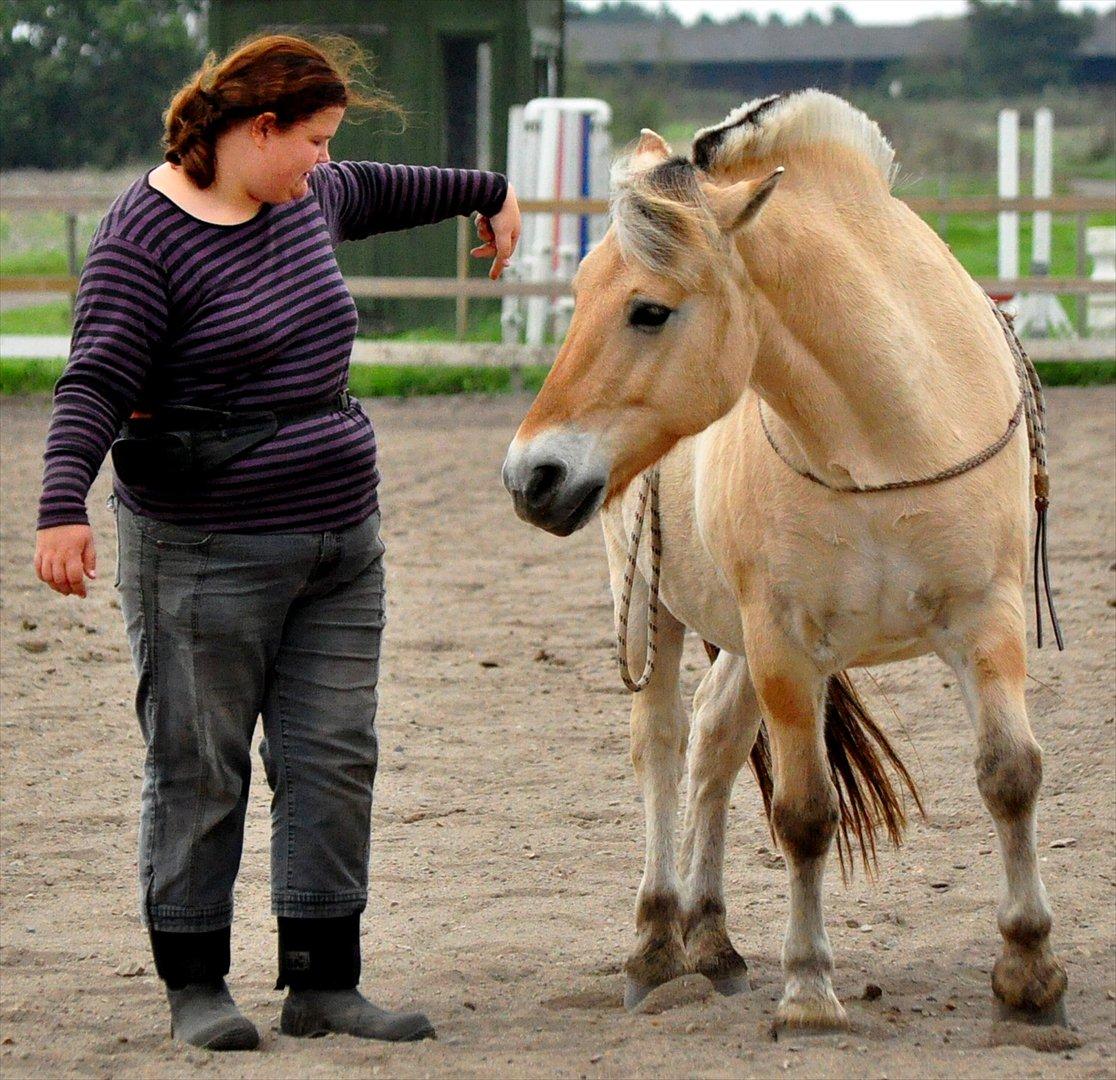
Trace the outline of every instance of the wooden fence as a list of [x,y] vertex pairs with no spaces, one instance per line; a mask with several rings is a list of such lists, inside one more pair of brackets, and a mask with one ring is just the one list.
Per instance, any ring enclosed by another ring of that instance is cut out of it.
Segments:
[[[949,215],[1047,211],[1056,216],[1073,216],[1076,223],[1076,275],[1068,278],[1030,276],[1016,279],[976,278],[983,290],[997,296],[1029,293],[1085,296],[1111,294],[1113,283],[1089,279],[1085,243],[1085,230],[1089,213],[1113,213],[1113,200],[1104,197],[1060,196],[1050,198],[977,196],[973,197],[920,197],[905,200],[912,210],[923,216],[937,215],[939,232],[947,229]],[[462,341],[467,329],[469,300],[474,299],[500,299],[511,296],[539,296],[553,298],[570,295],[569,281],[536,283],[513,280],[492,281],[468,276],[469,249],[474,242],[468,218],[457,218],[456,272],[454,277],[416,278],[352,276],[345,279],[353,297],[406,298],[444,298],[456,300],[456,338]],[[74,295],[77,286],[78,262],[76,223],[78,213],[104,212],[107,200],[93,196],[32,195],[4,195],[3,208],[13,211],[57,211],[65,216],[68,273],[64,275],[0,275],[0,292],[36,292]],[[606,200],[579,199],[575,200],[525,200],[520,203],[522,213],[596,215],[608,213]],[[1058,356],[1069,359],[1097,357],[1096,341],[1066,339],[1059,342]],[[1084,328],[1079,314],[1078,329]]]

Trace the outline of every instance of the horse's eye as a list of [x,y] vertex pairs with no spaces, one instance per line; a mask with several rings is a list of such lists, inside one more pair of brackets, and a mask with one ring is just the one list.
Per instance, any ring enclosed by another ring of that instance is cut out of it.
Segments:
[[661,329],[673,312],[670,308],[663,305],[643,302],[634,303],[629,312],[629,325],[646,332],[654,332]]

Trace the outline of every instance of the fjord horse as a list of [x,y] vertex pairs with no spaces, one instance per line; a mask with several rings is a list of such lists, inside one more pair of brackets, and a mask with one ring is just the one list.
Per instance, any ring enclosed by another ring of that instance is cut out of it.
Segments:
[[[1009,344],[985,296],[931,229],[890,192],[894,153],[874,122],[845,102],[814,90],[751,102],[695,137],[691,158],[675,157],[660,136],[645,131],[636,151],[614,169],[611,229],[576,272],[574,317],[555,364],[510,446],[502,476],[522,519],[562,536],[582,527],[601,508],[614,592],[619,598],[638,475],[657,463],[660,473],[663,552],[656,667],[632,705],[632,759],[643,790],[647,823],[646,865],[636,904],[637,945],[626,965],[629,1004],[685,970],[701,970],[726,992],[744,986],[744,964],[725,931],[722,871],[725,822],[732,783],[764,728],[770,743],[770,821],[787,860],[790,916],[783,948],[785,984],[776,1022],[789,1027],[841,1027],[847,1020],[832,985],[833,959],[823,917],[822,875],[845,802],[826,729],[847,670],[936,652],[955,672],[976,733],[976,783],[998,831],[1006,878],[998,919],[1004,947],[991,978],[1001,1015],[1036,1022],[1064,1022],[1065,970],[1050,948],[1051,913],[1037,863],[1035,821],[1043,759],[1026,717],[1024,591],[1027,573],[1030,479],[1027,437],[1018,431],[1022,389]],[[688,732],[677,686],[682,641],[687,626],[720,650],[695,696],[683,843],[676,863],[673,829]],[[646,609],[650,573],[645,551],[636,574],[633,614]],[[890,829],[887,790],[869,776]],[[929,478],[920,486],[881,491],[902,478]],[[992,449],[978,467],[950,468]]]

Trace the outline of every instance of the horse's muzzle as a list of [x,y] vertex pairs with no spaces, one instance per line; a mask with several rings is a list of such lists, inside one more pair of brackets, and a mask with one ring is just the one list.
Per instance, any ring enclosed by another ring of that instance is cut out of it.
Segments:
[[539,437],[526,444],[513,443],[503,466],[502,475],[505,487],[511,495],[517,515],[526,522],[559,536],[567,536],[584,526],[601,506],[607,486],[608,473],[597,460],[586,437],[564,433]]

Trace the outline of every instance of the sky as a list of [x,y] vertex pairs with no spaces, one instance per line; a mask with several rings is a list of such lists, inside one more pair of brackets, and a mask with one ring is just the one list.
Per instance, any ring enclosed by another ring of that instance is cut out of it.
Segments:
[[[828,13],[837,0],[666,0],[667,6],[678,14],[684,23],[691,23],[705,13],[720,21],[747,9],[764,21],[769,13],[777,10],[789,22],[799,21],[807,11],[812,11],[828,21]],[[964,15],[967,8],[967,0],[842,0],[841,4],[857,23],[874,23],[893,24],[911,22],[926,18]],[[1089,7],[1099,11],[1108,11],[1112,0],[1062,0],[1062,6],[1075,12]],[[660,0],[635,0],[645,6],[656,10],[660,5]],[[599,7],[602,0],[578,0],[588,7]]]

